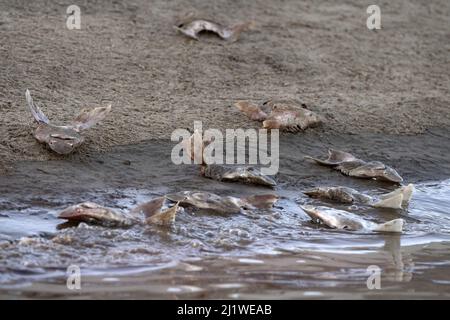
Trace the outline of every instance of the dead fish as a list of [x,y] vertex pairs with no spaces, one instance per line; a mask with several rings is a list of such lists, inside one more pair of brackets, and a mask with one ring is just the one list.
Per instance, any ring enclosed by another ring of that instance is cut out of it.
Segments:
[[269,101],[264,104],[271,107],[271,112],[267,115],[261,108],[246,101],[240,101],[235,103],[235,106],[242,112],[247,115],[250,119],[258,121],[263,121],[263,129],[278,129],[294,133],[305,130],[308,128],[317,126],[322,123],[321,118],[315,113],[305,108],[305,104],[301,107],[291,103],[277,102]]
[[68,126],[59,126],[51,124],[48,118],[34,102],[28,89],[26,91],[26,100],[33,116],[38,125],[34,133],[34,137],[41,143],[47,144],[54,152],[64,155],[71,153],[85,141],[81,133],[82,131],[90,128],[104,119],[111,110],[111,106],[95,108],[91,110],[84,109]]
[[249,27],[253,22],[240,23],[231,27],[223,26],[217,23],[207,20],[200,19],[190,18],[174,26],[175,30],[176,30],[193,39],[199,40],[199,34],[202,32],[211,32],[217,34],[221,38],[225,40],[230,42],[234,42],[238,40],[240,33]]
[[404,179],[394,169],[378,161],[373,161],[367,162],[357,158],[349,153],[337,150],[330,149],[328,152],[329,154],[327,159],[323,160],[305,155],[305,159],[310,159],[321,165],[333,167],[335,169],[346,175],[353,177],[375,179],[397,183],[401,183]]
[[58,218],[73,221],[85,222],[91,224],[101,225],[107,227],[129,227],[139,222],[139,220],[132,216],[124,212],[105,207],[92,202],[86,202],[71,206],[62,211],[58,216]]
[[403,186],[389,193],[381,195],[377,197],[372,197],[361,193],[354,189],[342,186],[332,187],[319,187],[303,192],[308,196],[317,198],[321,198],[343,203],[360,203],[375,207],[397,209],[401,209],[407,206],[411,198],[414,187],[412,183],[407,186]]
[[191,191],[185,191],[167,195],[166,198],[172,201],[177,202],[183,207],[192,207],[209,212],[221,214],[236,214],[241,212],[241,209],[247,210],[262,209],[268,209],[272,207],[274,203],[278,200],[278,196],[270,194],[264,195],[257,195],[241,198],[226,196],[220,196],[212,193]]
[[302,209],[311,217],[313,221],[322,223],[330,228],[353,231],[363,230],[383,232],[402,232],[405,221],[402,219],[397,219],[389,221],[385,223],[379,224],[364,219],[355,214],[342,210],[326,207],[303,206]]
[[122,211],[109,208],[90,202],[86,202],[72,206],[62,211],[57,217],[61,219],[65,219],[69,221],[84,222],[91,224],[101,225],[107,227],[129,227],[136,224],[147,224],[168,225],[174,222],[178,207],[178,203],[171,207],[165,205],[165,197],[161,197],[140,205],[132,210],[128,213]]
[[276,186],[275,180],[268,176],[262,174],[260,169],[255,167],[249,166],[244,166],[220,165],[214,164],[208,165],[204,164],[201,169],[201,172],[203,176],[219,181],[232,182],[238,182],[250,184],[260,185],[270,187]]

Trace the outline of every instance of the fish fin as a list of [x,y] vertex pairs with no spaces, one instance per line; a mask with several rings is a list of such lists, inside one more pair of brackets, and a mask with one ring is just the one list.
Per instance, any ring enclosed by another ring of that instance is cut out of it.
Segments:
[[321,165],[328,166],[335,166],[336,164],[328,162],[327,160],[323,160],[309,156],[304,156],[304,159],[311,160]]
[[26,91],[26,99],[31,112],[32,113],[35,120],[39,123],[49,124],[50,121],[49,120],[45,114],[42,111],[34,102],[28,89]]
[[238,109],[245,114],[252,120],[258,121],[262,121],[266,119],[267,118],[267,114],[263,111],[262,112],[261,108],[246,101],[239,101],[234,104],[237,109]]
[[324,160],[308,156],[306,156],[303,158],[312,160],[318,163],[319,164],[329,166],[336,166],[344,162],[355,161],[353,160],[358,160],[358,159],[349,153],[333,149],[329,149],[328,152],[328,158]]
[[160,211],[146,219],[146,223],[149,224],[164,225],[168,225],[172,224],[175,220],[179,205],[180,202],[177,202],[174,206],[163,211]]
[[401,209],[402,208],[403,198],[403,194],[401,193],[397,193],[399,194],[394,194],[390,197],[386,197],[377,201],[371,205],[374,207],[383,208]]
[[405,222],[403,219],[395,219],[385,223],[379,224],[374,228],[374,231],[387,232],[396,232],[401,233],[403,229],[403,224],[404,226]]
[[165,199],[165,197],[159,197],[157,198],[142,204],[134,208],[130,211],[131,214],[136,215],[140,214],[144,214],[145,217],[148,218],[154,215],[160,211],[164,203]]
[[271,194],[268,194],[264,195],[255,195],[247,197],[241,199],[241,202],[242,206],[249,205],[255,208],[262,209],[264,209],[271,208],[276,201],[278,200],[278,196],[276,195]]
[[406,206],[408,205],[412,197],[414,190],[415,189],[414,184],[408,184],[407,186],[403,187],[403,205]]
[[74,120],[71,125],[75,131],[80,131],[85,130],[90,128],[99,122],[105,119],[107,115],[111,112],[111,104],[106,107],[99,107],[92,109],[84,109]]

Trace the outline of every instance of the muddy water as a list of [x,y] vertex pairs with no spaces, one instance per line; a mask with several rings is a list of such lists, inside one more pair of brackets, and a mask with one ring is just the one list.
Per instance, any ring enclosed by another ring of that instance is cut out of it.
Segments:
[[[401,211],[331,205],[356,212],[373,221],[382,222],[400,217],[407,221],[403,235],[336,231],[314,225],[297,205],[305,203],[324,204],[301,195],[301,191],[308,187],[324,184],[346,185],[373,194],[394,190],[394,186],[374,181],[353,179],[302,160],[305,154],[321,155],[333,137],[322,136],[319,148],[316,137],[306,134],[301,137],[288,135],[281,142],[280,171],[276,178],[280,185],[274,190],[237,184],[221,183],[200,177],[195,166],[174,166],[170,161],[171,141],[155,141],[119,148],[108,154],[77,156],[57,161],[19,163],[12,175],[0,177],[0,298],[305,298],[359,298],[368,297],[399,298],[403,297],[450,298],[450,216],[447,209],[450,205],[450,185],[448,164],[438,161],[440,153],[428,158],[434,169],[418,156],[413,156],[410,150],[420,150],[424,144],[439,146],[440,135],[417,138],[411,137],[397,138],[364,136],[365,142],[379,148],[377,152],[370,152],[370,148],[360,148],[358,155],[364,158],[373,157],[395,166],[407,181],[417,185],[409,210]],[[59,211],[69,205],[88,200],[116,208],[127,209],[159,195],[180,190],[198,190],[237,196],[267,193],[277,193],[282,197],[274,209],[230,216],[180,213],[173,227],[137,226],[127,229],[111,229],[83,224],[69,227],[56,218]],[[66,285],[66,270],[69,265],[79,265],[82,274],[81,291],[70,291]],[[366,282],[369,275],[366,268],[376,264],[381,270],[381,290],[368,290]],[[362,137],[347,136],[333,141],[333,146],[349,150],[348,146],[356,144]],[[410,146],[399,151],[399,139],[405,139],[401,144]],[[410,166],[413,158],[418,164]]]

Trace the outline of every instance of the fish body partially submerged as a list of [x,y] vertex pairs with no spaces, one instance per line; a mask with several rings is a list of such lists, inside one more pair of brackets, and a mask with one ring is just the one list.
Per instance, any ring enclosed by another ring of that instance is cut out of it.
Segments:
[[330,228],[343,230],[356,231],[365,231],[388,232],[395,232],[399,233],[403,231],[404,219],[397,219],[386,222],[387,223],[378,224],[374,222],[366,220],[355,214],[347,211],[321,206],[317,207],[311,206],[303,206],[302,208],[311,218],[315,222],[321,223]]
[[342,203],[360,203],[374,207],[398,209],[402,209],[408,205],[411,198],[414,187],[411,183],[407,186],[403,186],[397,189],[392,192],[374,197],[361,193],[354,189],[342,186],[330,187],[319,187],[308,190],[303,193],[311,197],[326,199]]
[[85,222],[91,224],[101,225],[107,227],[129,227],[136,224],[146,224],[169,225],[173,223],[178,209],[178,203],[170,207],[167,204],[164,197],[160,197],[140,205],[127,213],[122,211],[104,207],[98,204],[90,202],[86,202],[71,206],[62,211],[58,216],[58,218],[78,222]]
[[323,160],[305,155],[305,159],[310,159],[321,165],[331,167],[346,175],[353,177],[374,179],[397,183],[401,183],[403,179],[396,170],[378,161],[373,161],[367,162],[356,157],[349,153],[337,150],[330,149],[328,152],[329,154],[327,159]]
[[91,224],[100,225],[107,227],[129,227],[139,222],[139,220],[135,217],[122,211],[108,208],[92,202],[86,202],[71,206],[62,211],[57,218],[69,220],[69,221],[84,222]]
[[278,199],[277,195],[257,195],[243,198],[239,198],[228,196],[220,196],[212,193],[191,191],[180,192],[166,195],[166,198],[175,202],[179,202],[179,205],[183,207],[193,207],[200,210],[208,212],[227,215],[230,214],[236,214],[240,213],[242,209],[252,210],[253,209],[266,209],[271,208]]
[[270,187],[276,187],[276,181],[270,177],[266,175],[262,174],[260,169],[255,167],[249,166],[225,165],[219,165],[215,164],[207,165],[206,164],[202,166],[201,172],[203,176],[219,181],[232,182],[238,182],[250,184],[260,185]]
[[49,145],[50,149],[59,154],[65,155],[71,153],[83,143],[84,139],[80,132],[93,126],[105,118],[111,111],[111,106],[95,108],[91,110],[84,109],[69,125],[61,126],[51,124],[48,118],[34,102],[30,94],[29,90],[26,90],[26,99],[30,110],[34,118],[38,125],[34,132],[34,136],[38,142]]
[[271,108],[271,112],[268,114],[261,109],[261,108],[246,101],[240,101],[235,103],[236,108],[248,116],[250,119],[263,122],[263,128],[268,129],[279,129],[284,131],[293,132],[293,133],[306,130],[308,128],[317,126],[322,123],[321,118],[314,112],[306,108],[306,105],[299,106],[292,103],[268,101],[264,104]]
[[214,33],[224,40],[232,42],[237,41],[242,31],[243,31],[251,25],[251,22],[242,23],[229,27],[204,19],[190,18],[177,24],[174,28],[188,37],[193,38],[191,39],[199,40],[199,34],[202,32],[210,32]]
[[201,164],[201,174],[205,177],[219,181],[230,182],[236,182],[259,185],[270,187],[276,186],[276,181],[272,178],[263,174],[259,168],[252,166],[231,165],[217,164],[207,164],[203,156],[204,149],[212,142],[203,138],[199,131],[196,130],[185,143],[185,148],[191,159]]

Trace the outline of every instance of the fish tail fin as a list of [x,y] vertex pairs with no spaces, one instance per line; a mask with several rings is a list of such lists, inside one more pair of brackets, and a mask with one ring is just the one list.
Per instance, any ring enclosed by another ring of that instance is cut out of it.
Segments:
[[147,218],[146,221],[147,224],[165,225],[169,225],[175,222],[176,215],[179,207],[179,202],[178,202],[173,206],[163,211],[158,212],[152,216]]
[[405,222],[403,219],[396,219],[380,224],[378,224],[374,230],[374,231],[387,232],[396,232],[401,233],[403,229],[403,226]]
[[371,205],[374,207],[383,208],[402,209],[403,197],[403,196],[402,192],[397,194],[393,194],[391,197],[387,197],[383,199],[381,199]]
[[242,23],[232,26],[229,30],[230,32],[230,36],[227,39],[228,41],[233,42],[237,41],[242,31],[246,30],[250,28],[254,25],[254,22],[252,21],[248,22]]
[[34,102],[32,98],[29,90],[27,88],[25,95],[26,95],[26,99],[31,112],[32,113],[35,120],[39,123],[43,123],[47,124],[50,122],[46,115],[42,112],[42,111]]
[[86,130],[92,127],[99,122],[105,119],[107,115],[111,112],[112,107],[111,104],[106,107],[99,107],[89,110],[90,109],[85,109],[76,117],[72,123],[73,128],[78,131]]
[[271,208],[278,199],[278,195],[269,194],[265,194],[267,195],[257,195],[246,197],[241,199],[241,203],[245,206],[245,205],[249,205],[255,208],[262,209],[264,209]]
[[403,205],[406,206],[408,205],[411,199],[415,188],[414,189],[414,184],[409,184],[405,187],[403,187]]

